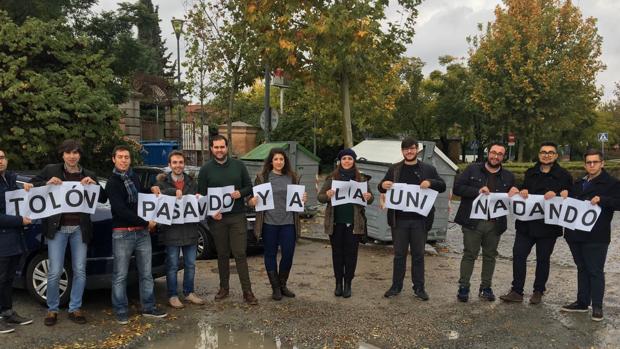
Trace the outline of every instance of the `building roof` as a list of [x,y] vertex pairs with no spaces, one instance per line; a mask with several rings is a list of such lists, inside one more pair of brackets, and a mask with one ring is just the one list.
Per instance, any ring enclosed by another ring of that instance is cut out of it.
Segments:
[[[243,160],[264,160],[269,154],[272,148],[282,148],[286,150],[289,148],[289,142],[272,142],[270,143],[264,143],[258,146],[247,153],[240,158]],[[319,158],[307,149],[297,142],[292,142],[297,144],[297,150],[303,153],[311,159],[320,162],[320,158]]]
[[[401,149],[401,140],[364,140],[352,148],[356,153],[358,160],[378,163],[393,164],[403,160]],[[458,170],[457,165],[445,154],[437,147],[434,147],[434,153],[453,169]],[[423,143],[419,143],[418,148],[421,152],[423,149]]]

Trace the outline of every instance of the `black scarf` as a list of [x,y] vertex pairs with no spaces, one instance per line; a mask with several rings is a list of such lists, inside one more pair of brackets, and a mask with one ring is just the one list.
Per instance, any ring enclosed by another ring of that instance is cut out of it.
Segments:
[[355,167],[351,167],[350,169],[344,169],[341,167],[338,168],[339,180],[345,181],[354,180],[356,179],[356,172]]

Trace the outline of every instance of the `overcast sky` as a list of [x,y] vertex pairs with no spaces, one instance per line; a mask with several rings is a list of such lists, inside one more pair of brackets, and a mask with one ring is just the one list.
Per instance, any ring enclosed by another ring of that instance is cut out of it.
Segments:
[[[468,35],[477,34],[477,23],[485,23],[494,19],[493,11],[496,5],[500,4],[502,0],[424,0],[419,9],[419,15],[413,44],[408,47],[407,55],[420,57],[426,64],[424,68],[425,75],[440,67],[437,62],[438,57],[444,55],[450,55],[458,57],[466,57],[468,47],[465,39]],[[620,0],[573,0],[573,3],[580,7],[584,15],[597,18],[599,33],[603,38],[603,46],[602,61],[607,65],[607,69],[598,75],[598,84],[604,86],[605,91],[604,100],[613,98],[614,82],[620,82],[620,28],[617,24],[617,17],[620,13]],[[159,7],[160,27],[168,48],[176,60],[176,40],[170,22],[171,17],[183,18],[185,1],[173,0],[152,0],[153,4]],[[117,6],[118,0],[99,0],[99,4],[96,9],[114,10]],[[181,55],[183,60],[184,44],[181,38]]]

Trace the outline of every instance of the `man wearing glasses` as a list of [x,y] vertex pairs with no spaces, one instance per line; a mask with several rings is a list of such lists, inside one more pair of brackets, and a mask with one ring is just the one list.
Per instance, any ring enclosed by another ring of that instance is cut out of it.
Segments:
[[[562,226],[545,224],[543,219],[530,221],[515,221],[516,233],[513,249],[513,278],[511,290],[505,295],[500,296],[500,299],[506,302],[522,302],[526,275],[526,262],[533,246],[536,245],[536,267],[533,291],[529,301],[530,304],[539,304],[546,289],[545,286],[549,276],[550,258],[554,248],[557,237],[562,236]],[[540,147],[538,155],[539,161],[525,172],[524,181],[520,191],[517,187],[510,188],[509,197],[517,194],[526,199],[529,194],[543,195],[546,201],[559,195],[561,191],[569,189],[573,184],[572,176],[557,163],[558,153],[556,144],[552,142],[543,142]]]
[[469,219],[473,200],[480,194],[487,195],[493,192],[506,193],[514,186],[514,174],[501,166],[507,148],[502,144],[494,143],[489,146],[488,156],[486,162],[472,164],[457,178],[452,192],[462,198],[454,221],[462,226],[464,250],[460,268],[459,287],[457,297],[459,301],[465,302],[469,301],[470,280],[477,257],[481,248],[483,257],[479,297],[484,300],[495,301],[495,296],[491,288],[497,253],[497,249],[501,235],[507,228],[507,220],[505,216],[493,219]]
[[604,169],[603,154],[598,150],[590,149],[584,155],[586,175],[575,183],[569,191],[565,190],[560,193],[563,198],[570,197],[580,200],[589,200],[591,204],[600,206],[601,212],[598,219],[590,232],[577,230],[565,229],[565,238],[570,248],[575,263],[577,267],[577,301],[562,307],[560,311],[571,312],[588,312],[588,308],[592,304],[592,321],[603,321],[603,312],[602,308],[605,284],[604,266],[610,241],[611,227],[611,221],[615,210],[620,210],[620,181],[607,173]]

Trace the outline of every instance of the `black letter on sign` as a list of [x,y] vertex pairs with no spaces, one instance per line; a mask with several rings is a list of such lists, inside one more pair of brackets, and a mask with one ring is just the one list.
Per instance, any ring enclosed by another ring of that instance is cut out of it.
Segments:
[[346,196],[340,196],[339,198],[339,193],[341,188],[336,188],[335,193],[335,200],[341,200],[346,199]]
[[268,190],[263,193],[259,192],[257,192],[257,195],[262,199],[263,205],[267,205],[267,198],[270,192],[270,190]]
[[296,205],[299,207],[303,207],[302,199],[301,198],[298,192],[294,192],[292,196],[288,206],[292,206]]
[[156,214],[157,217],[162,216],[162,215],[166,217],[168,219],[166,220],[171,220],[170,211],[167,203],[163,202],[160,208]]
[[21,215],[19,209],[19,203],[20,201],[24,201],[24,198],[23,197],[19,198],[13,198],[8,201],[15,204],[15,212],[16,216],[20,216]]
[[[223,195],[222,200],[223,204],[223,208],[228,208],[234,205],[234,200],[231,193],[227,193]],[[228,201],[229,203],[226,202]],[[230,200],[227,200],[228,199]]]
[[209,199],[209,211],[216,211],[220,209],[222,205],[222,202],[220,198],[216,196],[210,196]]
[[[40,213],[46,210],[46,203],[44,197],[40,195],[36,195],[31,197],[29,203],[30,211],[34,213]],[[39,199],[41,202],[41,206],[38,210],[34,207],[34,203],[35,199]]]
[[352,198],[355,199],[359,198],[360,199],[363,201],[365,201],[361,189],[357,188],[356,189],[354,193]]
[[525,213],[525,203],[521,201],[512,201],[513,205],[513,214],[519,216],[523,216]]
[[561,207],[562,207],[561,204],[557,206],[552,203],[550,203],[549,206],[548,218],[552,220],[561,218],[560,217]]
[[179,209],[179,207],[177,203],[175,203],[174,206],[173,215],[172,219],[177,219],[179,218],[181,213]]
[[[589,226],[594,225],[598,217],[598,216],[595,210],[589,210],[585,212],[582,217],[582,224],[585,226]],[[588,220],[586,219],[588,215],[590,215],[592,216],[590,220]]]
[[184,218],[186,218],[190,215],[195,216],[193,217],[198,217],[194,208],[191,203],[191,202],[187,201],[185,206],[184,213]]
[[390,192],[389,198],[390,202],[394,205],[399,205],[402,201],[403,196],[403,192],[400,188],[398,191],[399,197],[398,196],[398,201],[394,201],[394,195],[396,191],[395,189],[391,189]]
[[[89,208],[93,208],[95,204],[96,198],[96,194],[97,193],[93,192],[92,193],[86,190],[83,191],[84,198]],[[89,195],[90,193],[90,197]]]
[[499,208],[501,208],[507,211],[508,209],[509,208],[505,206],[507,205],[501,200],[497,200],[493,208],[493,213],[497,212]]
[[544,209],[541,203],[535,203],[533,206],[532,210],[530,213],[530,215],[538,214],[542,214],[544,217]]
[[485,215],[488,215],[488,200],[479,200],[474,207],[474,213],[476,213],[477,214],[480,209]]
[[[70,206],[73,207],[77,207],[81,205],[83,201],[83,197],[81,192],[79,190],[75,189],[70,189],[66,194],[65,199],[66,203]],[[72,194],[78,195],[78,199],[76,203],[71,203],[71,198]]]
[[143,200],[142,205],[143,216],[147,216],[149,211],[154,211],[156,207],[155,203],[150,201],[144,201]]
[[48,195],[50,199],[51,204],[53,209],[57,209],[61,207],[61,205],[57,204],[52,192],[49,192]]
[[198,208],[200,216],[200,217],[204,216],[207,210],[207,203],[203,201],[198,201]]
[[[576,208],[572,206],[568,206],[566,212],[565,216],[563,220],[567,223],[572,223],[576,220],[578,213]],[[572,213],[572,217],[570,217],[571,215]]]

